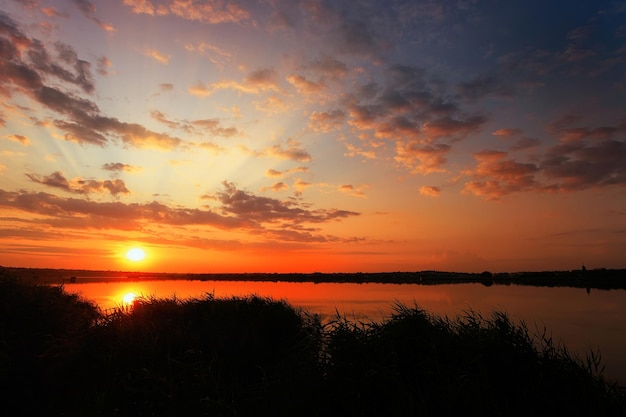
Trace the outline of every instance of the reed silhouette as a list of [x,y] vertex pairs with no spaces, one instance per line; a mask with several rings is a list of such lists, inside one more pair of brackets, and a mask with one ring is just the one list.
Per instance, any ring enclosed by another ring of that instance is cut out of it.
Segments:
[[117,309],[106,316],[95,305],[65,293],[61,287],[31,285],[7,276],[0,278],[0,360],[1,398],[6,410],[13,409],[22,415],[165,416],[213,415],[220,416],[433,416],[438,415],[525,416],[529,415],[616,416],[626,415],[625,390],[603,377],[601,360],[594,351],[582,360],[552,342],[546,330],[533,334],[522,324],[515,324],[501,311],[487,317],[471,311],[457,318],[437,317],[415,306],[396,305],[393,317],[380,322],[359,322],[340,316],[323,324],[318,316],[293,308],[285,302],[256,297],[218,299],[209,294],[199,299],[139,298],[131,309]]

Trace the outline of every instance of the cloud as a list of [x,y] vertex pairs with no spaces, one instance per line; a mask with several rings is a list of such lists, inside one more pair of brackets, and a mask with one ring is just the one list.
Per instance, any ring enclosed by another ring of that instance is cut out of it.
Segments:
[[445,155],[450,151],[451,147],[447,144],[427,145],[421,145],[414,143],[406,143],[398,141],[397,143],[395,160],[402,165],[410,169],[412,173],[426,175],[438,172],[445,172],[444,166],[447,160]]
[[[583,124],[583,118],[575,115],[566,115],[550,124],[550,131],[559,139],[559,143],[545,149],[541,154],[533,156],[533,163],[522,162],[509,158],[507,152],[489,151],[478,152],[474,155],[477,161],[476,168],[462,173],[473,180],[465,184],[464,191],[496,200],[509,193],[526,191],[545,192],[569,192],[595,188],[626,186],[626,143],[624,139],[626,132],[626,122],[610,125],[592,126]],[[531,138],[520,138],[511,147],[512,151],[539,147],[541,141]]]
[[471,100],[475,100],[491,96],[504,96],[502,97],[512,96],[514,92],[512,87],[502,78],[496,75],[490,74],[482,74],[467,82],[461,83],[457,86],[457,91],[462,98]]
[[307,162],[311,160],[311,157],[309,153],[299,147],[300,143],[290,139],[286,141],[288,146],[286,150],[280,145],[275,145],[263,151],[262,154],[266,156],[274,157],[282,159],[287,159],[296,161],[301,162]]
[[331,44],[339,51],[346,54],[367,55],[373,55],[383,47],[384,43],[376,31],[374,25],[369,24],[365,21],[361,20],[351,19],[346,16],[340,21],[332,38],[334,42]]
[[261,190],[262,192],[270,190],[274,192],[279,192],[287,190],[289,187],[286,183],[282,182],[277,182],[268,187],[262,187]]
[[309,69],[314,71],[320,75],[323,79],[327,78],[336,80],[344,78],[348,73],[348,66],[344,63],[340,61],[333,57],[326,56],[322,58],[315,60],[308,64],[304,66],[305,69]]
[[499,129],[490,133],[494,136],[505,137],[510,137],[515,136],[521,134],[521,130],[516,128],[502,128],[504,129]]
[[624,127],[610,126],[602,126],[593,128],[585,127],[567,128],[557,129],[556,133],[559,135],[559,140],[564,143],[571,142],[576,142],[586,139],[604,140],[612,138],[617,133],[625,130]]
[[149,0],[124,0],[123,4],[130,7],[134,14],[146,14],[154,16],[165,16],[170,15],[177,16],[185,20],[196,21],[209,24],[231,23],[235,23],[251,21],[251,16],[249,12],[234,2],[224,2],[220,0],[169,0],[162,4],[155,6],[154,2]]
[[129,230],[140,230],[145,226],[154,224],[173,225],[190,225],[205,224],[223,229],[243,226],[242,220],[221,216],[213,212],[194,209],[174,209],[157,202],[127,204],[120,202],[98,202],[72,198],[65,198],[44,192],[34,193],[24,191],[16,192],[11,192],[0,190],[0,206],[22,210],[33,214],[49,216],[51,218],[41,221],[51,226],[64,228]]
[[132,12],[138,14],[142,14],[155,15],[155,7],[150,0],[123,0],[123,4],[127,6],[131,7]]
[[338,187],[339,191],[345,194],[346,194],[358,197],[363,197],[365,196],[365,192],[363,190],[364,186],[360,186],[356,187],[350,184],[343,184]]
[[262,223],[267,222],[274,223],[280,221],[285,221],[292,224],[309,223],[323,223],[331,221],[359,215],[359,213],[350,211],[333,209],[326,209],[308,210],[298,207],[294,202],[285,202],[275,199],[264,197],[255,196],[238,189],[233,183],[223,182],[225,190],[216,194],[217,199],[223,204],[221,208],[223,212],[247,219]]
[[11,135],[6,135],[4,136],[6,139],[18,142],[25,146],[28,146],[30,141],[29,140],[26,136],[15,134]]
[[61,17],[65,15],[61,13],[53,7],[47,7],[45,8],[41,8],[41,12],[47,16],[50,17]]
[[290,106],[282,97],[275,95],[271,95],[261,102],[256,102],[255,106],[257,110],[270,114],[282,113],[290,110]]
[[350,143],[345,143],[347,151],[343,154],[348,157],[353,157],[360,156],[366,159],[376,159],[376,152],[373,150],[366,150],[362,148],[356,146]]
[[496,151],[484,151],[473,154],[478,163],[475,169],[464,174],[472,177],[474,181],[467,182],[464,186],[463,191],[492,200],[497,200],[506,195],[515,192],[532,190],[540,186],[536,179],[539,169],[536,165],[528,163],[521,163],[510,159],[506,159],[508,153]]
[[277,178],[282,176],[283,174],[283,172],[273,169],[268,169],[265,174],[267,177],[272,178]]
[[209,96],[213,94],[214,90],[212,89],[208,86],[199,81],[196,83],[188,88],[188,92],[192,95],[203,97]]
[[[510,151],[521,151],[536,148],[542,143],[539,139],[526,137],[523,137],[516,140],[510,147]],[[507,139],[516,137],[522,134],[522,130],[515,128],[505,128],[496,130],[491,133],[494,136]]]
[[343,110],[339,109],[335,109],[327,112],[320,112],[314,111],[309,117],[309,126],[313,131],[325,133],[338,129],[343,124],[346,119],[346,114]]
[[547,149],[541,160],[540,165],[543,174],[550,182],[548,187],[564,191],[572,191],[595,187],[602,187],[616,185],[626,185],[626,166],[623,162],[626,157],[626,120],[621,120],[618,124],[612,125],[595,126],[583,125],[583,118],[575,115],[567,115],[551,123],[551,132],[559,138],[559,143]]
[[327,87],[322,83],[318,83],[308,80],[304,76],[300,75],[296,75],[292,74],[287,77],[287,81],[296,88],[299,93],[306,95],[314,95],[319,93]]
[[168,64],[170,59],[171,59],[171,55],[166,55],[155,49],[147,49],[144,53],[145,56],[152,58],[158,62],[165,65]]
[[171,129],[179,129],[184,131],[188,134],[199,135],[206,135],[228,137],[234,136],[239,133],[237,129],[233,127],[222,127],[220,119],[207,119],[185,120],[171,120],[163,113],[157,110],[153,110],[150,114],[153,119],[158,121]]
[[105,163],[102,167],[102,169],[109,171],[116,172],[136,172],[142,170],[140,169],[142,168],[131,165],[117,162],[115,163]]
[[529,138],[525,137],[517,140],[510,148],[511,151],[518,151],[531,149],[539,147],[541,143],[540,139],[533,138]]
[[447,117],[428,122],[423,125],[422,129],[429,141],[441,138],[454,138],[458,139],[463,138],[479,129],[486,121],[485,117],[479,115],[475,116],[472,116],[465,119],[456,119]]
[[109,75],[109,70],[112,66],[112,63],[107,57],[103,56],[97,60],[97,70],[96,70],[99,74],[104,76]]
[[62,173],[57,171],[46,177],[42,177],[32,174],[25,174],[34,182],[52,187],[58,188],[67,191],[72,191],[69,182]]
[[171,150],[183,144],[181,139],[165,134],[150,131],[140,124],[122,122],[115,118],[100,116],[91,116],[77,109],[73,115],[74,109],[67,106],[73,107],[77,101],[73,98],[54,90],[49,90],[54,97],[40,100],[50,107],[66,112],[75,121],[54,120],[55,126],[66,131],[65,139],[79,143],[87,143],[102,146],[109,142],[109,135],[121,139],[123,143],[139,148],[150,148],[162,150]]
[[61,172],[57,171],[47,176],[41,176],[33,174],[26,174],[31,181],[54,188],[57,188],[72,193],[81,194],[102,193],[108,191],[111,195],[116,196],[120,194],[130,194],[123,181],[119,179],[98,181],[100,180],[86,180],[78,178],[71,181],[67,180]]
[[169,83],[161,83],[159,86],[160,91],[165,92],[172,91],[174,87],[173,84]]
[[258,94],[267,91],[279,91],[278,82],[278,74],[272,69],[259,69],[250,73],[240,82],[229,80],[224,80],[216,83],[206,84],[199,81],[188,89],[190,94],[202,97],[209,96],[219,90],[230,89],[248,94]]
[[[27,57],[30,61],[32,69],[40,72],[45,75],[54,77],[65,82],[78,86],[86,93],[91,94],[95,90],[95,86],[90,63],[78,58],[77,54],[71,46],[60,42],[54,43],[55,56],[51,55],[42,42],[32,38],[28,43]],[[15,52],[13,63],[21,61],[21,54],[15,50]],[[42,81],[35,81],[36,84],[42,83]]]
[[76,5],[86,18],[94,22],[104,30],[108,32],[114,32],[117,30],[113,25],[103,22],[95,16],[96,8],[92,2],[88,0],[73,0]]
[[[205,198],[220,203],[218,210],[177,207],[171,207],[155,201],[146,203],[100,202],[74,198],[66,198],[43,192],[31,192],[23,191],[11,192],[0,189],[0,207],[19,210],[37,215],[38,219],[33,221],[33,226],[49,226],[65,229],[84,229],[139,230],[149,234],[152,226],[171,225],[181,227],[194,227],[205,226],[225,230],[244,229],[257,234],[272,238],[285,234],[290,235],[289,240],[306,242],[323,241],[328,238],[319,234],[319,229],[305,226],[307,224],[319,224],[338,221],[360,215],[356,212],[334,209],[313,209],[300,207],[298,203],[292,200],[283,201],[266,197],[260,197],[238,189],[233,183],[223,182],[224,190]],[[62,186],[62,176],[50,175],[46,180]]]
[[349,144],[347,155],[351,156],[360,155],[372,160],[389,147],[383,146],[384,141],[392,141],[395,145],[395,160],[414,174],[427,174],[435,172],[444,172],[447,161],[446,155],[451,151],[454,144],[479,131],[487,121],[487,117],[479,113],[463,111],[461,105],[452,95],[446,94],[442,84],[435,81],[424,68],[404,65],[393,65],[381,68],[383,77],[377,81],[369,81],[354,88],[352,94],[345,100],[348,111],[347,123],[365,144],[361,145]]
[[551,182],[550,187],[565,191],[581,190],[593,187],[601,187],[617,185],[626,186],[626,142],[622,140],[608,139],[597,139],[587,143],[582,141],[561,143],[548,149],[540,164],[543,173]]
[[[64,83],[78,87],[86,93],[92,93],[94,89],[93,79],[90,69],[90,64],[78,58],[74,50],[65,44],[56,42],[55,47],[57,64],[43,44],[37,40],[26,38],[11,19],[0,13],[0,42],[6,46],[0,55],[0,71],[3,75],[0,79],[0,94],[11,96],[16,93],[24,94],[62,117],[51,121],[55,126],[65,132],[64,139],[78,143],[104,146],[112,140],[120,140],[124,144],[140,148],[154,148],[164,150],[171,150],[183,144],[181,139],[164,134],[151,131],[136,123],[127,123],[101,114],[97,105],[92,101],[81,97],[65,89]],[[43,76],[52,76],[63,82],[52,87],[45,84]]]
[[271,146],[260,151],[253,151],[243,146],[239,147],[245,152],[260,157],[268,157],[291,160],[299,162],[307,162],[311,161],[311,155],[300,147],[300,143],[290,138],[286,142],[287,148],[285,148],[279,144]]
[[243,83],[243,87],[258,91],[267,90],[278,90],[277,83],[277,73],[272,69],[268,69],[266,68],[253,71],[244,78]]
[[419,188],[420,195],[421,194],[430,197],[437,197],[441,194],[441,190],[440,187],[434,186],[423,186]]
[[285,171],[279,171],[274,169],[270,169],[266,170],[265,175],[270,178],[277,178],[295,173],[304,172],[308,172],[310,168],[302,166],[298,166],[300,167],[295,167],[287,170]]
[[296,196],[301,196],[304,190],[309,187],[313,185],[311,182],[307,182],[299,178],[297,178],[293,184],[293,188],[297,191],[295,192]]
[[199,54],[208,58],[210,62],[221,67],[228,63],[233,58],[231,53],[220,48],[218,46],[201,41],[195,44],[189,43],[185,44],[185,48],[188,52],[195,53]]
[[197,120],[185,121],[184,122],[193,127],[191,129],[186,126],[185,130],[193,131],[196,130],[202,132],[200,133],[209,134],[215,136],[230,137],[239,134],[238,128],[232,127],[221,127],[221,121],[217,119],[195,119]]

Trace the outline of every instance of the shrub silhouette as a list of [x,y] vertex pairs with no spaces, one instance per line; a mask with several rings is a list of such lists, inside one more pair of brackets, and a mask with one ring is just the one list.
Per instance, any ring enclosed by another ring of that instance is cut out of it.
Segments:
[[255,297],[223,299],[201,299],[181,300],[171,299],[140,299],[131,311],[118,313],[108,318],[90,340],[92,348],[86,349],[89,354],[83,361],[93,367],[93,372],[109,370],[99,378],[97,389],[101,399],[99,406],[108,411],[115,409],[134,414],[142,410],[167,415],[181,415],[199,411],[228,415],[253,414],[260,407],[270,414],[295,410],[285,410],[290,404],[299,405],[303,395],[309,395],[299,387],[304,383],[314,386],[316,378],[321,379],[318,354],[320,347],[320,324],[314,317],[303,314],[283,303]]
[[[72,373],[76,364],[75,359],[83,348],[82,337],[101,316],[97,307],[75,295],[66,294],[61,287],[37,286],[22,283],[14,278],[2,275],[0,279],[0,388],[6,400],[15,401],[23,397],[24,393],[36,393],[38,400],[37,405],[45,409],[50,401],[65,389],[58,378]],[[32,402],[24,406],[35,406]],[[43,391],[46,395],[40,396]]]
[[216,299],[209,295],[199,299],[139,299],[131,309],[120,309],[104,317],[93,304],[64,293],[61,287],[29,286],[3,276],[0,282],[0,359],[3,403],[8,410],[18,404],[22,415],[167,416],[209,415],[222,416],[433,416],[446,415],[515,416],[540,415],[597,416],[624,416],[626,407],[623,390],[602,377],[599,358],[593,352],[585,363],[541,333],[533,337],[523,323],[514,325],[505,313],[497,312],[486,318],[473,310],[453,319],[431,315],[417,307],[396,306],[394,316],[381,322],[356,322],[340,316],[322,326],[318,317],[296,309],[281,301],[255,297]]

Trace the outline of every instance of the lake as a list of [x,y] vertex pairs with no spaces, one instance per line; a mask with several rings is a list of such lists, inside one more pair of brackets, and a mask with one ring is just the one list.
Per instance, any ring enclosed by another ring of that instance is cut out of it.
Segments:
[[493,310],[506,311],[515,322],[523,320],[532,332],[548,329],[555,341],[562,341],[571,352],[575,352],[582,357],[591,349],[600,350],[606,369],[606,375],[626,386],[626,290],[592,290],[588,293],[585,289],[562,287],[540,287],[511,285],[451,284],[432,285],[406,284],[301,283],[242,281],[157,280],[153,281],[97,282],[64,283],[66,292],[78,294],[97,303],[103,310],[123,306],[123,297],[130,293],[141,296],[169,297],[174,295],[179,298],[201,297],[208,293],[218,298],[234,296],[255,295],[287,300],[291,305],[321,315],[326,321],[338,313],[351,319],[379,321],[391,315],[396,301],[409,306],[416,305],[432,313],[453,317],[471,309],[488,316]]

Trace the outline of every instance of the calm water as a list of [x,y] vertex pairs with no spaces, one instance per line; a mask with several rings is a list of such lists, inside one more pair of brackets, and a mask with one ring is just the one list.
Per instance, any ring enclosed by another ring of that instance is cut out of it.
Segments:
[[426,286],[414,284],[333,284],[252,282],[198,281],[167,280],[153,281],[102,283],[104,282],[64,284],[69,293],[76,293],[96,302],[103,309],[122,306],[124,294],[133,293],[138,296],[168,297],[176,294],[178,298],[201,297],[208,292],[217,297],[242,296],[252,294],[286,300],[292,305],[320,314],[325,318],[334,316],[337,312],[350,318],[379,320],[392,314],[394,301],[398,301],[411,306],[415,304],[433,313],[452,317],[471,309],[486,314],[495,310],[506,311],[513,320],[526,322],[531,330],[547,328],[555,340],[560,340],[572,351],[582,356],[591,348],[595,350],[600,349],[606,369],[606,374],[626,385],[626,294],[624,290],[592,290],[590,295],[583,289],[493,285],[489,288],[478,284],[459,284]]

